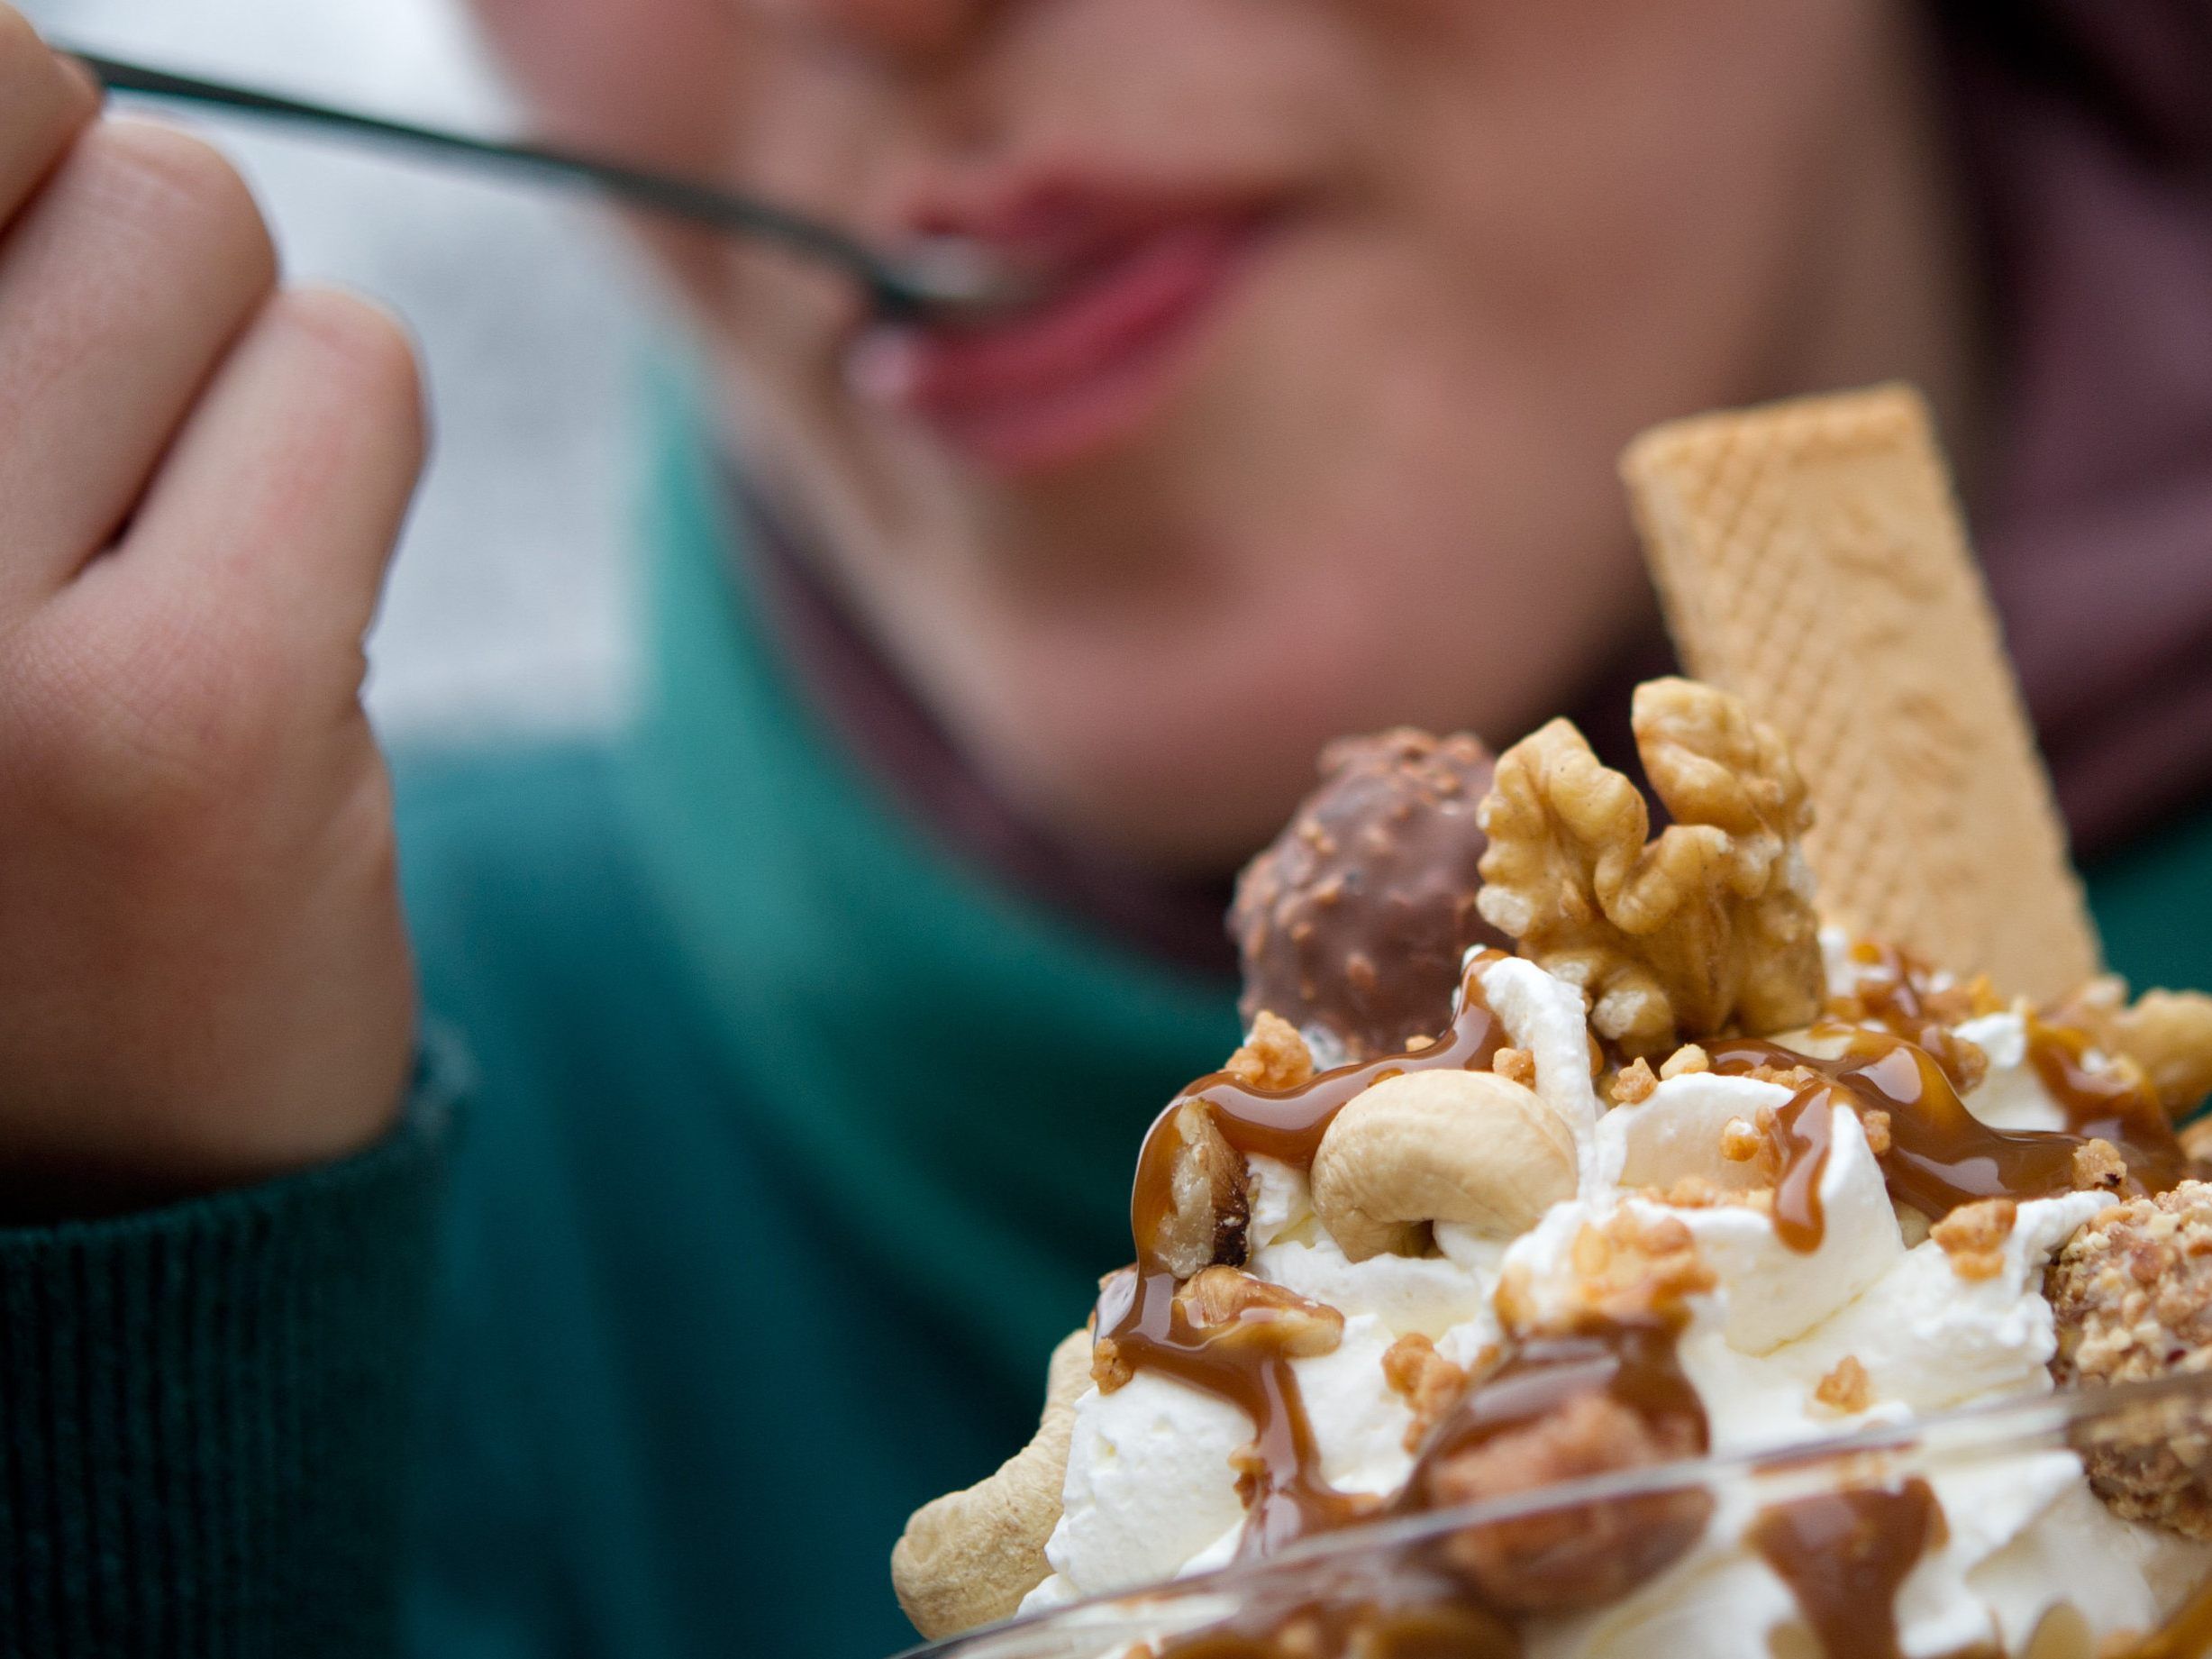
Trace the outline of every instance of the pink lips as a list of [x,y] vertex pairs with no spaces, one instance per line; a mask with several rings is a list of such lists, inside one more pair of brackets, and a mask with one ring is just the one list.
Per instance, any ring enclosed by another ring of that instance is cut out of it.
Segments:
[[958,327],[878,329],[856,342],[849,365],[851,383],[863,399],[907,413],[977,464],[1012,475],[1044,470],[1096,454],[1142,424],[1166,397],[1203,321],[1243,262],[1260,232],[1253,215],[1216,213],[1160,219],[1094,244],[1051,287],[1048,298],[997,321]]

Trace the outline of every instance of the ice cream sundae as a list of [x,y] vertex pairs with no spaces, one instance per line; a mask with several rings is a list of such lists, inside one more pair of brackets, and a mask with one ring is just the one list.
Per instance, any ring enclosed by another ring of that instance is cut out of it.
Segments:
[[[1141,1148],[1131,1200],[1134,1263],[1106,1277],[1091,1321],[1056,1353],[1039,1437],[988,1481],[920,1510],[893,1559],[902,1600],[927,1636],[1275,1556],[1314,1537],[1613,1472],[1795,1447],[1983,1403],[2212,1367],[2212,1196],[2177,1130],[2212,1087],[2212,998],[2158,991],[2132,1001],[2095,963],[2065,871],[1976,934],[1972,910],[1951,903],[1935,934],[1971,959],[1933,961],[1926,934],[1872,934],[1864,889],[1831,898],[1814,828],[1828,801],[1753,698],[1681,678],[1639,688],[1632,725],[1653,804],[1560,720],[1491,758],[1474,740],[1397,732],[1333,749],[1320,791],[1243,880],[1231,923],[1245,962],[1245,1042],[1164,1108]],[[1688,1486],[1441,1534],[1418,1578],[1398,1578],[1353,1611],[1250,1619],[1150,1644],[1156,1659],[1288,1659],[1425,1654],[2145,1654],[2212,1563],[2212,1436],[2187,1433],[2044,1452],[1991,1472],[1896,1476],[1873,1459],[1832,1490],[1760,1502]],[[1894,898],[1894,864],[1837,856],[1877,872],[1876,898]]]

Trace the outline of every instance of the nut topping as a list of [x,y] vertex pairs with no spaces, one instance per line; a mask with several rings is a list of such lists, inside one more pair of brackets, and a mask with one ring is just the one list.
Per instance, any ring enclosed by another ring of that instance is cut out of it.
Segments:
[[1433,1069],[1391,1076],[1360,1093],[1341,1111],[1323,1138],[1311,1170],[1314,1211],[1348,1257],[1357,1262],[1388,1251],[1407,1254],[1420,1247],[1424,1225],[1438,1220],[1470,1224],[1503,1237],[1530,1227],[1551,1203],[1572,1195],[1578,1176],[1574,1136],[1552,1107],[1530,1089],[1494,1072]]
[[[2046,1276],[2044,1288],[2056,1320],[2057,1351],[2049,1369],[2061,1387],[2127,1381],[2212,1368],[2212,1185],[2192,1180],[2154,1198],[2137,1198],[2108,1208],[2083,1225],[2060,1251]],[[2093,1487],[2117,1516],[2149,1521],[2193,1538],[2212,1540],[2212,1445],[2198,1408],[2178,1424],[2153,1411],[2080,1445]]]
[[1161,1263],[1179,1279],[1187,1279],[1215,1263],[1241,1264],[1246,1257],[1249,1204],[1246,1160],[1226,1141],[1203,1103],[1188,1099],[1178,1107],[1172,1126],[1178,1138],[1169,1190],[1169,1208],[1159,1226],[1153,1251]]
[[1404,728],[1331,743],[1322,756],[1323,782],[1273,844],[1246,867],[1229,920],[1243,962],[1245,1016],[1269,1007],[1302,1030],[1325,1032],[1344,1060],[1357,1061],[1397,1052],[1412,1038],[1432,1035],[1448,1022],[1463,957],[1470,947],[1506,943],[1485,925],[1474,904],[1484,841],[1477,810],[1490,780],[1492,759],[1480,742],[1463,734],[1442,738]]
[[1215,1266],[1204,1269],[1176,1293],[1175,1305],[1193,1329],[1211,1346],[1249,1345],[1296,1357],[1310,1357],[1333,1352],[1341,1340],[1344,1317],[1335,1308],[1307,1299],[1279,1284],[1262,1281],[1231,1266]]
[[1932,1225],[1929,1235],[1947,1255],[1953,1271],[1960,1279],[1971,1282],[1993,1279],[2003,1269],[2003,1244],[2010,1235],[2016,1221],[2017,1205],[2013,1199],[1998,1198],[1962,1206]]
[[1502,755],[1482,818],[1492,843],[1481,863],[1486,884],[1477,899],[1485,918],[1517,939],[1522,953],[1590,994],[1596,1031],[1631,1055],[1663,1054],[1680,1040],[1740,1027],[1756,1034],[1801,1025],[1821,1008],[1825,988],[1808,872],[1798,843],[1812,820],[1807,794],[1778,736],[1726,694],[1684,679],[1649,681],[1636,690],[1633,723],[1646,770],[1674,823],[1648,843],[1649,808],[1631,780],[1599,763],[1572,723],[1557,719]]

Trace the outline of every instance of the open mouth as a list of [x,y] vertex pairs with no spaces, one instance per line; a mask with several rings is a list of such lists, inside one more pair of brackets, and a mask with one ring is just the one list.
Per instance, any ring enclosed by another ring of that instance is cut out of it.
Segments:
[[952,324],[885,325],[857,339],[848,364],[857,395],[915,417],[960,453],[992,470],[1024,474],[1065,465],[1103,451],[1142,424],[1165,399],[1209,317],[1264,233],[1267,220],[1257,212],[1215,210],[1138,215],[1086,212],[1057,237],[997,239],[1007,258],[1040,273],[1041,297],[999,315]]

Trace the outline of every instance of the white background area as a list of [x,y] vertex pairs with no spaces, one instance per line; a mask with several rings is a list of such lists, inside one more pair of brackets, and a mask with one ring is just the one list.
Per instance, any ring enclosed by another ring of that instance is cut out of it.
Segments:
[[[274,223],[289,276],[338,281],[378,297],[408,320],[425,358],[436,433],[434,453],[371,645],[370,704],[387,734],[405,738],[600,725],[620,713],[628,684],[633,408],[649,326],[642,283],[590,213],[565,196],[219,118],[164,111],[216,139],[239,160]],[[514,131],[508,110],[451,0],[14,0],[40,28],[91,50],[496,134]]]

